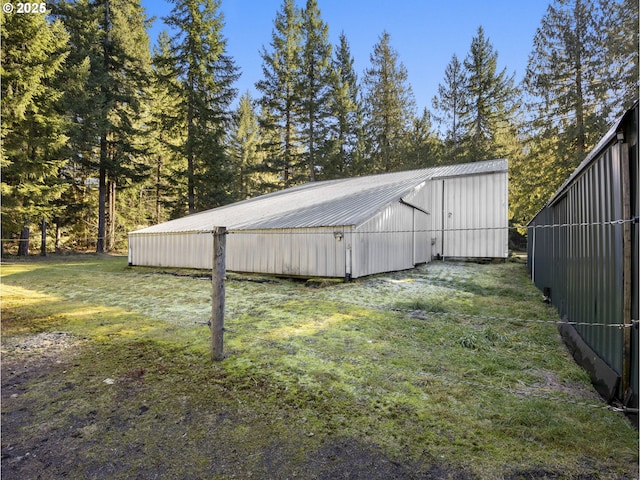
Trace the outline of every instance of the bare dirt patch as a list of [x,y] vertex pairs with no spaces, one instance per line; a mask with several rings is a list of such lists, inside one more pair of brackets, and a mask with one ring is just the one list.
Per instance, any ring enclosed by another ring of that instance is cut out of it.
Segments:
[[[89,478],[100,479],[133,478],[287,478],[324,479],[472,479],[471,475],[429,462],[407,461],[390,457],[377,445],[336,433],[316,440],[311,433],[293,431],[289,434],[273,427],[273,434],[247,442],[244,437],[252,431],[268,432],[270,423],[281,422],[287,412],[273,412],[273,419],[244,407],[213,403],[209,409],[193,404],[189,394],[179,398],[179,408],[159,408],[146,398],[151,396],[145,377],[147,370],[133,366],[114,379],[105,376],[104,387],[118,389],[113,406],[89,408],[73,404],[73,390],[83,388],[74,381],[65,381],[66,373],[86,360],[81,351],[82,342],[64,331],[3,339],[2,384],[2,480],[17,480],[51,478]],[[52,408],[61,417],[35,421],[41,408]],[[33,394],[33,390],[42,390],[48,399]]]

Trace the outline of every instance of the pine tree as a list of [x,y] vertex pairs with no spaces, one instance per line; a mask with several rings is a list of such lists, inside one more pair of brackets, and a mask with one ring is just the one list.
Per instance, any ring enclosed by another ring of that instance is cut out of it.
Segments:
[[466,80],[466,71],[454,53],[451,59],[445,70],[444,84],[438,84],[438,95],[433,98],[432,104],[436,112],[435,119],[445,128],[444,137],[444,163],[458,163],[461,135],[460,117],[461,113],[464,109],[464,103],[467,99],[465,94]]
[[237,93],[233,86],[239,75],[233,60],[226,52],[226,41],[221,33],[224,25],[219,0],[173,0],[174,7],[170,15],[163,20],[178,31],[171,39],[171,60],[172,76],[180,80],[180,109],[176,115],[185,121],[186,129],[186,139],[180,150],[187,160],[188,178],[188,203],[189,213],[221,205],[230,201],[230,193],[227,188],[230,176],[230,171],[224,143],[225,133],[230,124],[231,116],[230,107]]
[[470,50],[464,62],[464,67],[466,72],[465,97],[460,114],[460,124],[465,144],[463,160],[468,162],[491,159],[498,157],[499,143],[495,140],[499,130],[512,121],[518,94],[514,86],[514,75],[508,76],[506,72],[506,68],[499,72],[497,66],[498,53],[494,49],[489,39],[485,37],[483,28],[479,27],[476,35],[472,40]]
[[269,52],[264,46],[261,53],[262,61],[263,78],[255,84],[262,95],[258,101],[262,109],[261,115],[262,127],[266,138],[272,140],[261,146],[265,152],[267,164],[281,175],[284,188],[299,182],[305,177],[299,170],[301,145],[298,133],[298,119],[300,104],[299,82],[302,60],[301,14],[293,0],[284,0],[280,11],[276,13]]
[[303,138],[306,144],[306,153],[309,176],[309,181],[316,181],[316,168],[321,161],[318,154],[324,146],[328,128],[327,121],[330,114],[329,103],[329,98],[331,83],[331,61],[332,47],[328,40],[328,25],[321,20],[321,14],[316,0],[307,0],[306,8],[302,11],[302,47],[300,79],[301,83],[301,127]]
[[359,92],[359,85],[357,75],[354,68],[354,61],[346,36],[342,32],[336,49],[332,69],[332,77],[330,101],[331,115],[331,121],[329,125],[327,158],[323,166],[323,177],[328,178],[338,178],[351,176],[361,173],[363,149],[362,140],[362,107]]
[[407,132],[411,129],[411,123],[414,117],[415,103],[412,90],[408,82],[408,74],[406,69],[399,59],[398,53],[390,46],[390,34],[384,31],[370,56],[371,67],[365,70],[364,84],[367,89],[364,100],[365,118],[365,125],[371,165],[370,172],[386,172],[395,171],[403,168],[404,159],[402,155]]
[[1,128],[2,146],[0,161],[2,168],[2,201],[3,205],[2,232],[19,232],[20,241],[18,251],[20,255],[28,255],[30,227],[32,221],[51,220],[59,213],[55,203],[67,187],[60,179],[60,171],[66,164],[62,148],[66,142],[66,120],[60,109],[60,100],[62,96],[62,86],[58,83],[57,78],[68,54],[66,45],[68,35],[60,21],[48,22],[45,13],[8,14],[0,13],[1,37],[1,102],[3,119]]

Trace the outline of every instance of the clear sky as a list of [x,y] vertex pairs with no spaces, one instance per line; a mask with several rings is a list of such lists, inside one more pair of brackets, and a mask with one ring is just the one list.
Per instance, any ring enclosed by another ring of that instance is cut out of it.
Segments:
[[[365,69],[370,65],[370,55],[382,32],[389,32],[392,46],[407,69],[419,112],[425,107],[431,109],[431,100],[437,92],[438,84],[443,82],[445,68],[455,53],[461,61],[466,57],[473,37],[481,24],[498,55],[498,68],[514,74],[517,82],[522,79],[532,47],[533,38],[548,5],[545,0],[318,0],[322,18],[328,24],[330,42],[335,45],[341,32],[345,33],[351,48],[356,70],[361,81]],[[253,84],[262,77],[262,61],[260,54],[263,45],[269,50],[275,15],[282,5],[282,0],[222,0],[221,7],[225,22],[224,35],[227,40],[228,51],[243,74],[236,85],[240,94],[249,90],[255,99],[258,95]],[[152,45],[164,26],[161,18],[170,12],[172,5],[165,0],[141,0],[148,15],[157,17],[150,32]],[[306,0],[298,0],[298,6],[304,7]]]

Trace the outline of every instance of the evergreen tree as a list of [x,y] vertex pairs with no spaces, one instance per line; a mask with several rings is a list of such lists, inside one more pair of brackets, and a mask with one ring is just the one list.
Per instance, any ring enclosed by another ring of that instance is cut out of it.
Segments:
[[230,199],[228,188],[230,171],[224,145],[225,133],[230,124],[231,116],[230,106],[237,93],[232,86],[239,76],[237,67],[226,52],[226,41],[222,35],[223,17],[219,11],[220,3],[216,0],[173,0],[174,7],[170,15],[163,20],[178,31],[171,39],[171,60],[172,76],[180,80],[180,107],[176,115],[186,123],[186,139],[181,147],[182,153],[187,158],[188,180],[188,203],[189,213],[222,205]]
[[70,144],[73,159],[85,173],[78,180],[82,180],[97,173],[98,181],[98,226],[96,251],[102,252],[113,247],[116,223],[116,185],[141,180],[146,173],[142,157],[141,126],[140,122],[141,94],[147,81],[150,57],[145,14],[138,0],[103,0],[96,2],[81,0],[69,2],[63,0],[53,5],[55,15],[63,21],[70,34],[69,76],[85,74],[85,81],[80,87],[67,90],[66,100],[67,110],[73,122]]
[[522,195],[528,197],[528,207],[519,217],[532,216],[545,202],[577,166],[606,130],[611,111],[609,74],[603,37],[606,24],[602,11],[594,0],[555,0],[548,8],[534,37],[533,50],[529,57],[523,88],[528,96],[527,100],[529,117],[527,135],[527,155],[522,166],[515,167],[530,176],[522,184]]
[[435,166],[441,162],[441,143],[433,130],[430,112],[425,107],[420,117],[414,118],[411,129],[408,133],[408,141],[406,146],[405,163],[404,167],[410,169],[417,169],[431,167]]
[[494,49],[489,39],[485,37],[483,28],[479,27],[476,35],[472,40],[469,53],[464,62],[464,67],[466,72],[465,97],[460,114],[460,123],[465,143],[464,155],[463,160],[468,162],[492,159],[497,157],[500,146],[497,141],[497,135],[499,130],[512,121],[518,95],[517,91],[514,86],[513,75],[507,76],[506,68],[498,73],[497,64],[498,53]]
[[411,123],[414,117],[415,103],[412,90],[408,82],[408,74],[406,69],[399,59],[398,53],[390,46],[390,34],[384,31],[370,56],[371,67],[365,70],[364,84],[367,89],[364,100],[365,120],[365,125],[371,165],[370,172],[388,172],[402,169],[404,165],[403,155],[407,132],[411,129]]
[[363,152],[362,137],[362,107],[359,95],[359,87],[357,75],[354,68],[354,62],[346,36],[342,32],[336,50],[332,68],[332,78],[330,99],[331,117],[328,136],[329,144],[327,157],[323,167],[323,177],[328,178],[338,178],[352,176],[360,173]]
[[45,13],[18,14],[8,15],[0,11],[1,51],[1,96],[2,116],[0,162],[2,169],[2,182],[1,186],[3,207],[2,228],[5,235],[19,231],[20,242],[18,251],[20,255],[28,255],[30,228],[31,221],[51,220],[59,213],[55,203],[67,186],[60,180],[60,173],[66,162],[62,149],[67,139],[65,135],[67,126],[59,105],[62,94],[62,87],[56,80],[68,54],[67,45],[68,35],[60,21],[48,22]]
[[293,0],[284,0],[280,11],[276,13],[270,46],[270,51],[263,47],[261,55],[263,62],[263,78],[255,84],[262,95],[258,102],[262,108],[261,119],[265,137],[271,140],[263,145],[268,165],[281,175],[284,187],[297,183],[304,177],[299,168],[301,163],[300,154],[301,149],[297,126],[300,104],[299,78],[302,61],[301,13]]
[[301,125],[302,135],[306,145],[306,152],[309,175],[309,181],[315,181],[317,164],[321,162],[318,156],[319,150],[324,146],[327,135],[327,120],[330,114],[329,105],[329,98],[331,83],[331,59],[332,47],[328,40],[328,26],[321,19],[320,12],[316,0],[307,0],[306,8],[302,11],[302,47],[300,81]]
[[153,63],[152,80],[148,94],[148,135],[150,164],[152,168],[151,183],[149,187],[154,191],[154,219],[155,223],[182,216],[188,213],[188,203],[184,194],[187,190],[187,161],[182,148],[186,141],[186,120],[176,113],[180,111],[181,89],[180,80],[174,75],[169,34],[162,30],[153,51]]
[[639,23],[639,2],[635,0],[601,0],[604,19],[604,26],[606,38],[605,42],[606,50],[605,74],[608,73],[607,83],[610,87],[612,99],[613,115],[616,116],[632,106],[634,102],[638,99],[640,82],[639,57],[640,34]]
[[438,84],[438,95],[433,98],[432,104],[436,112],[435,117],[439,124],[445,127],[444,138],[444,154],[443,162],[447,164],[452,163],[458,163],[461,135],[460,117],[463,110],[466,97],[466,72],[463,65],[459,61],[455,53],[445,70],[444,84]]
[[[534,39],[534,49],[530,56],[523,86],[531,98],[529,105],[532,118],[531,134],[539,138],[556,138],[559,142],[555,147],[557,159],[563,166],[563,179],[577,166],[589,149],[605,131],[610,110],[607,94],[608,87],[603,54],[602,12],[593,0],[556,0],[548,8]],[[557,179],[554,183],[557,188],[561,180]]]
[[234,125],[228,141],[229,156],[233,170],[232,191],[236,200],[241,200],[265,193],[265,189],[276,180],[271,173],[264,172],[263,165],[264,153],[260,151],[261,135],[258,116],[254,109],[254,103],[248,91],[241,96],[234,118]]

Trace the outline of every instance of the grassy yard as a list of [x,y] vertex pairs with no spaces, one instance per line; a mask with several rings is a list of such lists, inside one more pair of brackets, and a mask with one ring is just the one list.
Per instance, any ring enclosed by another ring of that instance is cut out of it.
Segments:
[[619,413],[608,410],[564,348],[553,323],[555,313],[528,280],[522,263],[487,264],[435,262],[411,271],[374,276],[349,283],[292,280],[230,274],[227,283],[225,360],[212,365],[209,358],[210,281],[200,272],[127,267],[126,258],[90,255],[3,262],[2,273],[2,478],[136,478],[225,479],[229,478],[380,479],[402,478],[455,479],[637,479],[638,467],[638,433]]

